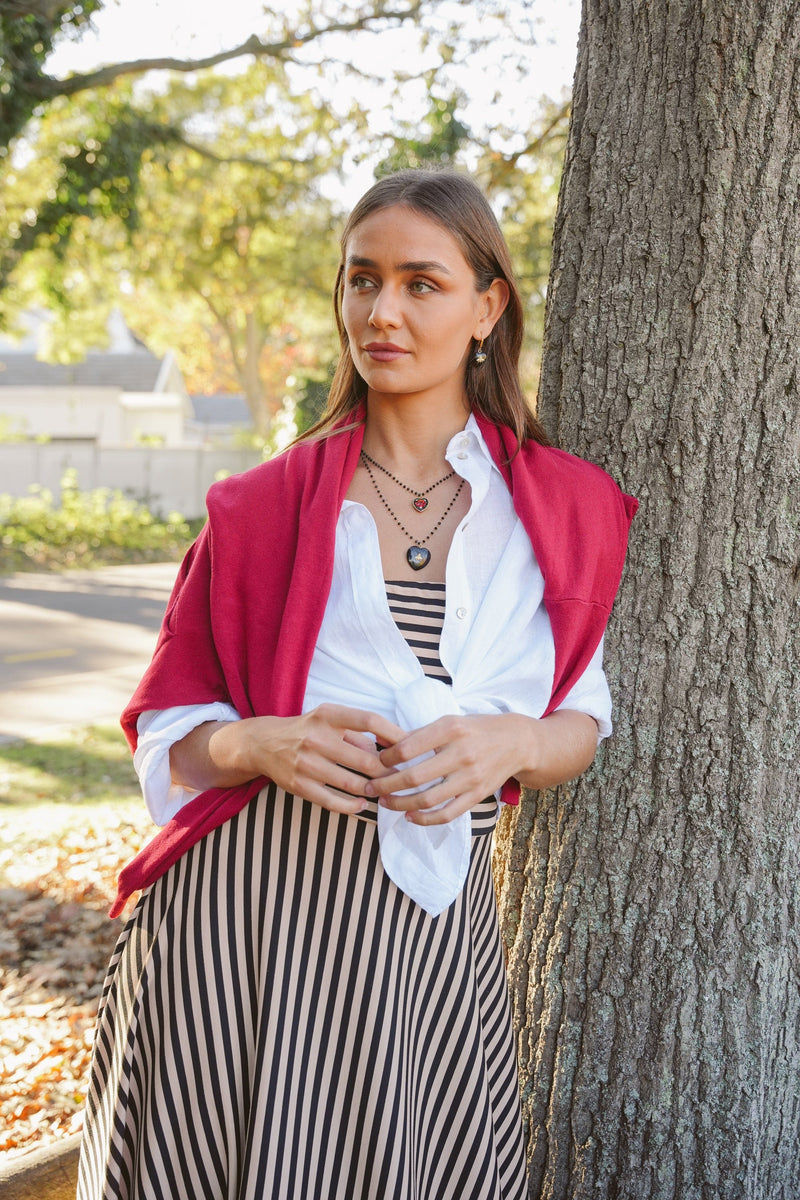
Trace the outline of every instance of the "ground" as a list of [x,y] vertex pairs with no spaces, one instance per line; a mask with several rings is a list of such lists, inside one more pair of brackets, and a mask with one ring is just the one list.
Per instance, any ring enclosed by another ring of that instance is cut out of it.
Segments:
[[57,742],[0,745],[0,1046],[0,1161],[81,1129],[95,1013],[108,961],[123,922],[107,918],[119,869],[153,835],[119,730],[94,730],[76,733]]

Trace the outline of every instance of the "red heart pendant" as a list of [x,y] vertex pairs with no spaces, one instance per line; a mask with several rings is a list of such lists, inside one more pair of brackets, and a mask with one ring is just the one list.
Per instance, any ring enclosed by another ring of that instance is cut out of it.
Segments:
[[413,501],[413,506],[417,512],[422,512],[427,509],[429,502],[424,496],[418,496]]

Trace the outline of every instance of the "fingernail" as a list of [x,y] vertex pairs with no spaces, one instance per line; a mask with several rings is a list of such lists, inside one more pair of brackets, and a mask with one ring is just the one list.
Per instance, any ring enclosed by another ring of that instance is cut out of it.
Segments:
[[377,795],[376,789],[375,789],[373,784],[370,782],[365,785],[364,792],[366,796],[373,798]]

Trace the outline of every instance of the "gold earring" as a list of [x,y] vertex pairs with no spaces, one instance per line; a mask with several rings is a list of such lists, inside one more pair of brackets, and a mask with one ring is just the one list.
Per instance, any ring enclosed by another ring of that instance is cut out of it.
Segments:
[[483,350],[484,339],[481,337],[480,343],[474,354],[473,361],[478,365],[482,365],[487,360],[487,352]]

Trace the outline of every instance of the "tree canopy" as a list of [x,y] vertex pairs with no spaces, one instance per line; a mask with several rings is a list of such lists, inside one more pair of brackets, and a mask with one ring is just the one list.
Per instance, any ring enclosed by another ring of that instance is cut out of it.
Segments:
[[[406,3],[309,3],[291,17],[266,9],[261,31],[208,59],[142,58],[60,77],[46,67],[58,40],[82,35],[103,4],[60,4],[31,0],[0,0],[0,141],[8,152],[0,163],[0,326],[13,330],[16,315],[35,305],[50,311],[48,357],[69,360],[102,341],[109,307],[119,305],[133,328],[156,352],[175,347],[191,390],[235,389],[247,395],[256,428],[265,433],[287,392],[287,381],[323,381],[336,350],[327,299],[335,271],[336,231],[343,218],[340,181],[359,160],[370,159],[378,173],[423,163],[470,164],[493,196],[518,259],[530,301],[532,361],[536,356],[548,264],[549,238],[566,123],[566,107],[543,109],[524,133],[503,127],[476,136],[465,119],[470,99],[448,72],[509,20],[501,0],[487,6],[480,38],[453,29],[461,0],[416,0]],[[364,76],[336,59],[338,34],[365,35],[411,22],[427,66],[382,82],[380,120]],[[338,72],[362,103],[329,102],[331,78]],[[406,114],[410,86],[423,94],[427,112]],[[319,45],[316,85],[307,57]],[[242,61],[235,69],[213,69],[234,58]]]

